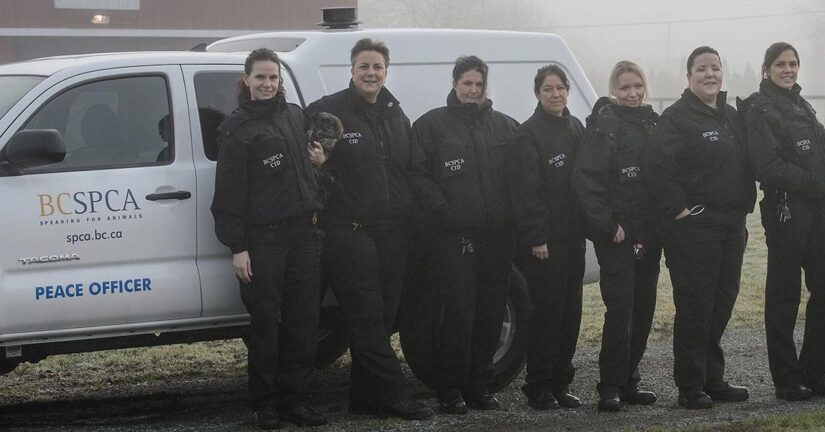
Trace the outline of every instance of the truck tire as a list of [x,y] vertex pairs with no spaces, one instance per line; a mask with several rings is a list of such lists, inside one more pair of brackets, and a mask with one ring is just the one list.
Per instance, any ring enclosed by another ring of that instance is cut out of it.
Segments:
[[[321,328],[318,333],[319,337],[318,342],[316,358],[314,364],[315,368],[322,368],[331,364],[341,357],[348,350],[349,344],[344,330],[340,328]],[[248,336],[242,336],[241,339],[248,350],[249,341]],[[4,364],[0,362],[0,376],[3,372]]]
[[0,361],[0,376],[4,375],[13,371],[19,364],[19,362],[11,361]]
[[[410,281],[402,306],[402,316],[400,328],[400,340],[405,359],[413,372],[420,381],[431,388],[435,388],[438,381],[435,349],[437,332],[440,326],[443,307],[438,301],[434,286],[425,282],[427,278],[423,274]],[[527,340],[527,325],[530,308],[529,295],[525,279],[518,269],[513,265],[510,275],[508,296],[498,349],[494,356],[494,379],[489,385],[490,392],[496,392],[507,386],[521,371],[525,363]]]
[[343,328],[339,327],[333,327],[319,330],[319,337],[315,367],[320,368],[326,367],[336,361],[348,350],[349,344],[346,333]]

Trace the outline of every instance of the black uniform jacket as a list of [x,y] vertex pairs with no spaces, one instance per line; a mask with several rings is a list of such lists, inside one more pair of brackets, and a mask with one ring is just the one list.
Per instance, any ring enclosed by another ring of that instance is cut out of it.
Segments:
[[744,131],[738,115],[734,108],[726,104],[726,92],[720,92],[717,98],[717,109],[709,107],[687,88],[680,99],[663,112],[657,125],[652,144],[645,151],[643,168],[646,174],[646,181],[654,200],[658,204],[663,223],[670,223],[683,209],[701,205],[713,210],[745,214],[753,211],[756,195],[755,182],[748,167]]
[[413,124],[414,153],[411,177],[411,182],[421,206],[431,217],[436,228],[487,234],[492,231],[512,230],[512,214],[509,203],[506,176],[506,162],[518,123],[510,117],[492,109],[492,102],[489,98],[480,106],[474,103],[462,104],[452,89],[447,98],[447,106],[430,110]]
[[571,177],[584,129],[580,121],[565,108],[562,116],[555,116],[546,112],[539,102],[533,114],[518,130],[509,169],[511,196],[519,242],[521,246],[537,246],[547,243],[556,243],[583,237],[581,212],[571,190]]
[[573,174],[573,189],[580,202],[586,221],[588,237],[595,241],[610,241],[617,231],[619,223],[631,235],[641,229],[637,225],[644,222],[655,222],[657,215],[652,200],[644,183],[645,172],[641,169],[643,150],[649,146],[658,116],[649,105],[634,107],[619,106],[603,96],[596,104],[592,113],[587,120],[587,127],[576,162]]
[[809,103],[800,96],[800,88],[798,84],[789,90],[780,88],[769,79],[764,79],[760,85],[760,90],[739,104],[740,112],[744,119],[748,137],[748,154],[752,169],[763,189],[787,192],[796,196],[820,200],[825,199],[825,131],[822,124],[817,121],[815,112]]
[[411,212],[412,196],[406,177],[410,158],[410,123],[400,106],[398,101],[386,88],[382,88],[375,104],[370,104],[358,95],[351,81],[349,88],[324,97],[309,105],[305,111],[308,116],[318,112],[327,112],[340,118],[344,127],[343,139],[339,140],[329,158],[322,168],[330,172],[335,180],[335,188],[326,204],[326,218],[343,220],[367,225],[377,222],[393,222],[405,218]]
[[315,173],[308,156],[304,127],[303,111],[296,105],[286,103],[281,93],[273,99],[256,101],[246,100],[218,127],[218,141],[219,149],[215,182],[215,191],[211,208],[214,218],[217,238],[235,253],[247,250],[247,236],[251,227],[272,225],[305,212],[320,210],[322,206],[318,191]]

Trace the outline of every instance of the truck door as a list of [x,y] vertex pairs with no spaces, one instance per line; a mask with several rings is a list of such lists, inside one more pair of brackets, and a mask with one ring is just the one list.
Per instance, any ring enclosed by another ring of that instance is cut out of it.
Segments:
[[[243,64],[233,65],[184,65],[183,70],[191,106],[197,106],[197,112],[190,110],[192,130],[194,159],[198,184],[197,199],[197,261],[201,279],[204,317],[235,317],[242,316],[244,321],[249,319],[240,298],[238,284],[232,268],[230,250],[216,239],[214,228],[214,221],[210,209],[214,191],[214,179],[217,156],[216,129],[225,116],[229,115],[237,105],[237,84],[243,72]],[[288,70],[284,68],[281,72],[287,101],[301,105],[298,93]]]
[[200,287],[195,262],[196,238],[196,187],[189,130],[188,108],[179,65],[113,69],[72,77],[52,87],[25,110],[0,139],[3,144],[19,129],[57,129],[63,136],[68,153],[62,162],[29,170],[18,176],[0,176],[0,194],[6,204],[0,215],[1,247],[0,259],[0,342],[40,335],[44,337],[70,337],[76,333],[129,331],[164,321],[198,317],[201,309]]

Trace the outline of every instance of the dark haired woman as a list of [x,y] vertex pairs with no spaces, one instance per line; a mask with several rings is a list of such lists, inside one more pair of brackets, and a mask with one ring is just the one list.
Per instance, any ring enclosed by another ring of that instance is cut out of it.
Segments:
[[580,201],[585,218],[588,235],[593,242],[600,267],[600,287],[606,310],[599,361],[600,381],[597,388],[600,396],[598,411],[619,411],[621,400],[631,404],[653,404],[656,400],[655,393],[639,389],[640,376],[638,366],[646,347],[655,308],[661,248],[657,232],[655,207],[644,184],[645,172],[640,169],[643,150],[649,146],[658,116],[646,102],[648,90],[645,74],[637,64],[623,60],[614,66],[610,76],[610,96],[599,99],[593,109],[573,174],[573,188]]
[[239,85],[239,106],[219,127],[219,148],[212,210],[217,238],[232,250],[235,275],[240,279],[241,298],[251,317],[249,341],[248,370],[251,402],[259,428],[270,429],[279,427],[279,418],[303,426],[326,424],[327,419],[306,409],[306,378],[313,366],[318,331],[320,276],[319,266],[321,233],[315,224],[315,214],[321,207],[313,165],[323,163],[323,151],[318,148],[308,149],[303,129],[304,117],[299,106],[286,103],[280,79],[280,63],[276,54],[268,49],[257,49],[246,58],[244,75]]
[[651,145],[645,150],[643,167],[651,194],[659,208],[662,240],[672,283],[676,313],[673,333],[675,382],[679,389],[679,405],[689,409],[711,408],[714,401],[745,401],[750,395],[745,387],[733,386],[724,381],[725,361],[720,342],[730,317],[739,290],[742,261],[747,237],[744,218],[753,208],[756,193],[754,180],[748,168],[744,133],[736,109],[726,104],[726,93],[721,91],[723,75],[720,55],[712,48],[705,46],[695,49],[687,58],[687,86],[680,99],[662,113]]
[[[765,320],[770,369],[778,398],[788,400],[804,400],[814,395],[825,396],[825,264],[825,155],[825,131],[812,107],[800,94],[801,88],[797,82],[800,60],[796,49],[788,43],[776,42],[767,49],[762,67],[762,79],[759,90],[740,105],[747,130],[749,158],[764,195],[760,203],[762,223],[765,230],[768,249],[768,262],[766,286]],[[801,283],[801,270],[805,271],[805,281],[810,294],[806,310],[804,341],[798,359],[793,335],[800,301]]]
[[581,401],[568,390],[575,372],[572,362],[579,332],[582,304],[582,282],[585,266],[585,242],[580,210],[571,189],[571,177],[583,131],[582,123],[566,108],[570,84],[564,71],[556,65],[548,65],[538,70],[534,80],[534,93],[538,101],[534,114],[518,129],[510,163],[510,191],[515,217],[517,246],[517,263],[527,279],[532,307],[528,325],[527,378],[522,389],[527,396],[529,406],[539,410],[562,407],[571,408],[581,406]]
[[500,405],[489,389],[493,374],[493,358],[497,348],[502,324],[513,251],[512,223],[504,165],[517,124],[512,118],[493,109],[486,92],[488,66],[477,56],[465,56],[457,59],[452,72],[453,88],[447,96],[447,105],[427,112],[413,124],[414,148],[412,183],[421,205],[429,214],[429,228],[433,234],[430,268],[444,305],[436,349],[439,384],[437,389],[440,409],[445,413],[464,414],[469,407],[486,410],[497,409]]
[[356,42],[350,53],[352,77],[348,88],[324,97],[307,107],[307,115],[326,112],[337,116],[343,124],[344,138],[335,148],[324,168],[337,181],[323,213],[322,224],[326,232],[324,260],[349,338],[352,361],[349,400],[349,413],[397,417],[409,420],[423,419],[432,415],[432,410],[421,402],[409,398],[403,373],[390,343],[403,286],[409,239],[409,217],[413,198],[406,178],[410,156],[410,123],[398,101],[384,85],[389,67],[389,50],[383,42],[365,38]]

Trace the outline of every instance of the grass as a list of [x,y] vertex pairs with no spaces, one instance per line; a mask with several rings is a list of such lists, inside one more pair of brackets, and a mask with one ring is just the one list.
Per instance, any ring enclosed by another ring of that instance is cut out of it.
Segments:
[[[751,420],[739,423],[734,423],[723,425],[700,426],[681,430],[692,432],[799,432],[803,431],[808,432],[825,432],[825,412],[813,412],[784,416],[778,416],[761,419]],[[663,432],[672,430],[672,429],[650,428],[647,432]]]
[[[756,211],[748,216],[747,223],[749,238],[745,253],[742,271],[740,292],[728,328],[762,328],[764,324],[764,297],[765,275],[767,264],[767,252],[764,233],[760,220],[758,205]],[[657,292],[657,304],[650,339],[666,338],[672,336],[672,325],[675,312],[669,273],[663,258]],[[601,339],[601,329],[605,309],[602,302],[598,283],[584,286],[583,313],[579,342],[584,343],[598,343]],[[803,292],[802,308],[807,300],[807,292]]]
[[[208,376],[218,376],[231,377],[246,376],[246,348],[239,339],[233,340],[174,345],[159,347],[126,349],[67,355],[52,356],[35,364],[23,363],[12,373],[0,379],[3,389],[2,398],[34,400],[50,399],[62,388],[70,387],[88,392],[121,385],[139,386],[145,383],[165,381],[174,378]],[[57,384],[40,387],[37,382],[44,379]]]

